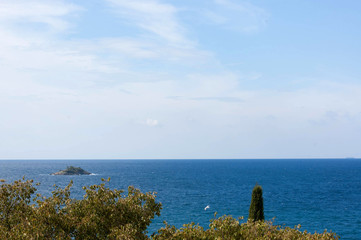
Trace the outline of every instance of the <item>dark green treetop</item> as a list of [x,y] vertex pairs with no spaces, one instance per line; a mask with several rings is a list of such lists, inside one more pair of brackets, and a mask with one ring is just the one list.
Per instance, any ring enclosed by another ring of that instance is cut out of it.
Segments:
[[252,192],[252,197],[250,206],[249,211],[249,215],[248,219],[254,221],[264,221],[264,213],[263,202],[263,198],[262,194],[263,194],[262,188],[260,185],[256,184]]

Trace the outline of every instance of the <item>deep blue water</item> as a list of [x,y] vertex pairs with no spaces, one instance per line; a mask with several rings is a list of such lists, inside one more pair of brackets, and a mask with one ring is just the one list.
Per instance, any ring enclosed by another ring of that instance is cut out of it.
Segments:
[[[161,218],[156,218],[149,229],[150,233],[162,226],[164,220],[178,227],[186,223],[195,222],[207,227],[215,211],[220,216],[224,214],[231,215],[235,217],[242,216],[247,217],[253,187],[257,183],[263,187],[265,215],[266,219],[276,218],[275,223],[293,227],[298,224],[302,224],[302,230],[321,232],[325,229],[330,229],[340,235],[342,239],[361,239],[361,159],[318,159],[296,160],[288,160],[87,160],[8,160],[0,160],[0,179],[5,179],[9,182],[19,179],[23,176],[41,183],[37,191],[48,196],[55,184],[63,187],[67,185],[72,178],[74,182],[72,196],[78,198],[82,197],[84,193],[80,186],[100,183],[101,178],[111,178],[110,188],[126,189],[130,184],[144,191],[154,191],[158,193],[157,198],[163,205]],[[65,168],[71,165],[81,167],[98,175],[86,176],[52,176],[48,174]],[[204,210],[206,205],[210,205],[210,209]]]

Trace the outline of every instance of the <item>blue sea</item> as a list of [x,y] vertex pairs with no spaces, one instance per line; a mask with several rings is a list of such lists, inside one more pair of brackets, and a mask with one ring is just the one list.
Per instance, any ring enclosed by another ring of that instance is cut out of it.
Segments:
[[[73,179],[72,197],[81,199],[84,193],[81,187],[85,185],[100,184],[102,178],[111,178],[110,188],[125,189],[131,184],[145,192],[157,192],[157,200],[163,204],[161,217],[155,219],[149,229],[149,234],[163,226],[164,220],[173,225],[179,227],[186,223],[195,222],[206,228],[216,212],[220,216],[226,214],[236,217],[243,216],[247,219],[253,186],[257,183],[263,187],[264,206],[266,219],[270,220],[275,218],[275,223],[292,227],[301,223],[302,230],[322,232],[326,229],[337,233],[343,239],[361,239],[361,159],[286,159],[280,160],[270,159],[254,160],[0,160],[0,179],[5,179],[9,182],[25,177],[41,184],[38,188],[39,192],[48,196],[52,190],[54,184],[64,187]],[[95,174],[88,176],[52,176],[48,174],[65,168],[71,165],[80,167]],[[209,209],[203,210],[209,205]]]

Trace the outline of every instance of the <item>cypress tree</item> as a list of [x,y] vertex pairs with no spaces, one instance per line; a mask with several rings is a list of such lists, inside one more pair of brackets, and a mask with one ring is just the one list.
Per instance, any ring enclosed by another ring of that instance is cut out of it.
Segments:
[[262,194],[262,188],[260,185],[256,184],[252,192],[252,198],[249,210],[249,215],[248,220],[257,221],[263,221],[264,219],[263,197]]

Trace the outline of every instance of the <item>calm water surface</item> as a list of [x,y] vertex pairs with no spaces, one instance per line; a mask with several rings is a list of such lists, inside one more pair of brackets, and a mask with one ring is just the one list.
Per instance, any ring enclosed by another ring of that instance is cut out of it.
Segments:
[[[163,205],[162,216],[156,219],[149,229],[150,233],[161,227],[164,220],[178,227],[185,223],[196,222],[206,228],[215,211],[220,215],[227,214],[235,217],[243,216],[247,219],[252,189],[256,183],[262,185],[264,193],[265,218],[270,219],[275,218],[276,223],[292,227],[298,224],[302,224],[302,230],[321,232],[325,229],[330,229],[340,235],[342,239],[361,239],[361,159],[339,159],[275,160],[263,160],[87,160],[0,160],[0,178],[5,179],[9,182],[19,179],[23,176],[41,183],[37,191],[48,196],[54,184],[64,187],[73,179],[74,183],[72,191],[73,197],[81,198],[84,193],[80,186],[100,183],[101,178],[111,178],[110,188],[126,189],[130,184],[144,191],[154,191],[158,193],[157,198]],[[52,176],[48,174],[65,168],[71,165],[80,167],[97,174],[90,176]],[[208,204],[211,209],[203,210]]]

